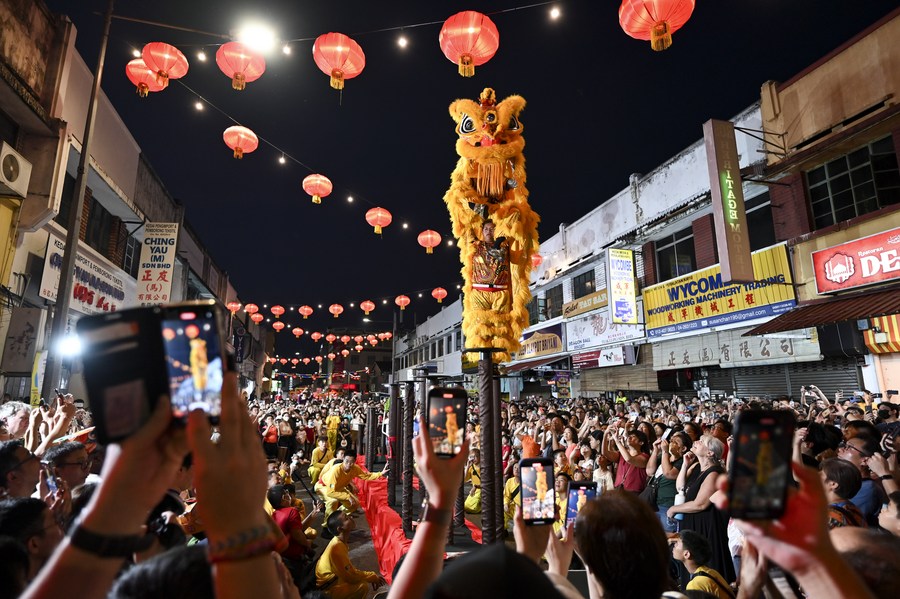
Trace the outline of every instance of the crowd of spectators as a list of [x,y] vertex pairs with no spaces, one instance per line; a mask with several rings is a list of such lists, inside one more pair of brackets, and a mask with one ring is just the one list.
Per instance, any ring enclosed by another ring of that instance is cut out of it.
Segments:
[[[214,429],[202,413],[192,414],[185,428],[174,423],[164,400],[140,432],[118,445],[99,447],[88,433],[92,419],[82,403],[68,395],[36,408],[13,400],[0,405],[0,597],[43,597],[79,589],[79,597],[301,597],[363,598],[383,588],[393,598],[486,596],[493,587],[502,595],[582,597],[569,580],[572,565],[584,570],[591,598],[723,597],[796,596],[821,597],[888,597],[900,583],[900,478],[894,444],[900,442],[899,405],[870,395],[825,397],[814,385],[802,389],[799,398],[702,400],[690,397],[611,394],[605,398],[526,397],[502,407],[503,514],[511,539],[445,565],[447,531],[461,480],[465,480],[465,512],[478,514],[481,505],[480,424],[476,400],[469,403],[466,444],[455,459],[436,458],[425,427],[414,426],[415,472],[428,495],[413,541],[388,590],[382,574],[355,567],[348,546],[361,512],[357,479],[378,480],[385,472],[364,469],[357,460],[368,407],[385,408],[376,397],[302,394],[254,399],[239,395],[233,373],[226,378],[221,422]],[[727,517],[727,476],[734,423],[742,411],[761,409],[787,410],[795,414],[794,480],[785,514],[779,520],[744,522]],[[573,526],[525,526],[520,513],[519,461],[538,456],[552,459],[561,515],[569,482],[595,481],[600,495],[581,510]]]

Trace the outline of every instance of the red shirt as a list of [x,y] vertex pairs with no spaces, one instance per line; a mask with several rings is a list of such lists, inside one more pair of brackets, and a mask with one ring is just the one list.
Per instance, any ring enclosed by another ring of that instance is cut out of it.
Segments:
[[273,444],[277,443],[278,439],[278,428],[273,425],[267,428],[263,436],[264,442]]
[[289,543],[288,548],[281,554],[286,558],[296,560],[302,558],[307,550],[292,537],[292,531],[298,530],[303,534],[302,520],[299,511],[293,507],[284,507],[273,512],[273,517],[276,523],[288,539]]

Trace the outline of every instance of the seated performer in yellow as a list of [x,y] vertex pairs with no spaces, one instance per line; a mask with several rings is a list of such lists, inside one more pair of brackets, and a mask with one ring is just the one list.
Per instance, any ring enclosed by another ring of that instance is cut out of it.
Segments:
[[513,473],[507,480],[504,487],[503,504],[504,502],[504,527],[508,529],[513,521],[517,508],[521,506],[521,490],[519,481],[520,467],[518,462],[513,465]]
[[333,459],[333,452],[327,447],[328,441],[326,437],[319,437],[317,441],[317,447],[312,452],[310,459],[310,465],[308,471],[311,480],[314,484],[319,478],[323,468],[327,464]]
[[464,508],[467,513],[481,513],[482,509],[481,500],[480,456],[480,451],[477,449],[472,449],[470,453],[469,462],[465,476],[465,482],[471,483],[471,489],[464,502]]
[[330,515],[326,520],[326,527],[334,537],[327,546],[315,567],[316,587],[332,599],[364,599],[368,592],[368,584],[374,589],[386,584],[385,580],[376,572],[357,570],[350,561],[348,544],[350,533],[355,529],[355,523],[352,518],[339,511]]
[[348,488],[355,478],[360,478],[366,480],[374,480],[382,477],[387,470],[387,466],[379,473],[368,472],[356,464],[356,455],[352,453],[347,453],[342,463],[331,468],[322,475],[322,481],[325,487],[324,492],[326,507],[325,515],[326,519],[339,507],[350,515],[360,507],[359,500],[353,492]]
[[345,450],[340,448],[335,452],[335,457],[326,463],[320,472],[319,477],[314,483],[314,490],[319,497],[321,498],[323,503],[325,502],[325,496],[326,486],[323,479],[326,472],[342,463],[345,455]]

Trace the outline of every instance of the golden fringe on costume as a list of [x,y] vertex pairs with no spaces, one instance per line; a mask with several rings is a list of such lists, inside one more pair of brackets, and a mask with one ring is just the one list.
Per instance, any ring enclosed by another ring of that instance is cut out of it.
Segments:
[[[451,103],[450,113],[457,125],[458,140],[455,146],[460,159],[451,175],[451,185],[444,197],[450,215],[453,232],[460,250],[461,272],[464,280],[463,313],[463,330],[467,348],[493,347],[504,350],[494,356],[497,362],[509,361],[512,353],[518,351],[520,334],[528,324],[528,304],[531,298],[529,287],[532,265],[531,258],[539,249],[537,228],[540,218],[529,206],[525,171],[523,127],[518,118],[526,102],[521,96],[510,96],[497,104],[493,88],[485,88],[477,102],[465,98]],[[475,242],[481,238],[481,227],[486,218],[495,224],[495,238],[505,237],[510,247],[511,291],[485,292],[471,288]]]

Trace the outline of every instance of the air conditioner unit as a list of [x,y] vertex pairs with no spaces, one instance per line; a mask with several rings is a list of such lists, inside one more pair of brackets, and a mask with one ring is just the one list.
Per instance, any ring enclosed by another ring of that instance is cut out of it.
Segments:
[[0,196],[11,196],[24,199],[26,197],[32,169],[32,164],[5,142],[3,142],[0,152]]

